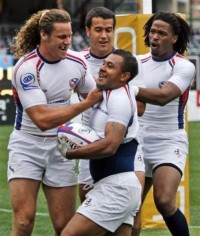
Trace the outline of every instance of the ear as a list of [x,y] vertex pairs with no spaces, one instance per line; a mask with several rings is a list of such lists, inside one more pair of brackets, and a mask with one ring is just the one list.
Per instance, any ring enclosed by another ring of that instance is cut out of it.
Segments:
[[41,33],[40,34],[41,40],[46,41],[46,40],[48,37],[48,36],[43,30],[39,32]]
[[90,37],[90,30],[86,25],[85,30],[87,37]]
[[125,82],[129,80],[130,78],[130,72],[124,72],[126,73],[122,73],[121,80],[123,82]]
[[178,36],[179,35],[174,35],[172,41],[173,45],[174,44],[177,42]]

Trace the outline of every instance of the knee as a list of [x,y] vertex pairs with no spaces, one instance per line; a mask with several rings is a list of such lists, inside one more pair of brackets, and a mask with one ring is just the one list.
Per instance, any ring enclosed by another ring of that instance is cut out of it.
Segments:
[[163,196],[159,196],[158,198],[158,196],[154,198],[156,207],[160,214],[165,217],[169,215],[171,215],[172,211],[173,213],[174,211],[176,207],[175,208],[175,203],[173,199],[172,198],[167,196],[167,195]]
[[16,218],[18,219],[14,221],[14,225],[15,231],[19,232],[19,235],[31,235],[32,229],[33,231],[34,221],[34,217],[22,217],[24,218],[20,217],[18,218]]

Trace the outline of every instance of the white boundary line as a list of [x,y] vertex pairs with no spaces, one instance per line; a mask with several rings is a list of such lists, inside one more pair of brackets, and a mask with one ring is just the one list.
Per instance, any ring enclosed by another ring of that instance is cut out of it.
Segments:
[[[43,216],[46,217],[50,215],[47,213],[36,212],[36,216]],[[8,209],[6,209],[0,208],[0,212],[8,213],[12,213],[12,210]]]
[[199,229],[200,227],[200,226],[191,226],[193,225],[189,226],[189,228],[195,229]]
[[[36,216],[42,216],[46,217],[50,215],[47,213],[36,212]],[[0,208],[0,212],[8,213],[12,213],[12,210],[8,209],[6,209]],[[189,228],[198,229],[200,229],[200,226],[190,225],[189,224]]]

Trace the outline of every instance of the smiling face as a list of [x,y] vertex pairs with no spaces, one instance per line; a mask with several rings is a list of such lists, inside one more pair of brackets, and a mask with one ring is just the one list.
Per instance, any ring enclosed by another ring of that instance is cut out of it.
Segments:
[[174,51],[173,48],[173,44],[175,44],[177,40],[177,35],[174,35],[172,28],[169,24],[161,20],[155,20],[152,25],[149,34],[149,40],[150,44],[151,52],[154,58],[160,59],[164,59],[167,58],[172,55]]
[[112,89],[116,89],[123,86],[129,78],[130,76],[127,72],[125,73],[122,72],[121,67],[122,69],[123,60],[124,60],[121,56],[117,55],[111,53],[104,61],[104,62],[100,69],[99,73],[99,77],[96,81],[96,83],[98,88],[103,90]]
[[69,22],[67,23],[54,23],[53,25],[53,29],[50,35],[47,34],[43,31],[40,32],[41,40],[39,47],[39,50],[41,54],[46,60],[51,61],[56,61],[61,60],[66,58],[66,52],[69,47],[71,43],[72,32],[71,23]]
[[86,33],[90,41],[91,52],[95,55],[101,57],[103,57],[109,54],[112,50],[113,46],[114,28],[113,23],[113,19],[104,19],[100,17],[93,17],[92,19],[92,23],[90,28],[86,27]]

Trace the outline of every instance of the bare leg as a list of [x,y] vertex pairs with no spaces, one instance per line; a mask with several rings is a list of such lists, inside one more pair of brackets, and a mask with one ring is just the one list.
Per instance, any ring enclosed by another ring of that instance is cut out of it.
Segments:
[[175,168],[170,166],[162,166],[157,169],[156,170],[153,176],[154,196],[154,201],[157,208],[157,209],[163,217],[165,221],[167,226],[172,234],[173,235],[189,236],[189,231],[187,222],[185,217],[182,212],[178,209],[177,210],[176,201],[176,195],[179,184],[181,180],[181,175],[179,171]]
[[14,236],[27,236],[31,235],[33,229],[35,217],[36,207],[36,202],[40,184],[40,182],[34,180],[26,179],[14,179],[9,182],[10,194],[11,202],[13,210],[13,222],[11,235]]
[[[132,229],[132,233],[131,236],[139,236],[140,234],[142,222],[141,221],[141,208],[144,201],[152,185],[152,179],[147,177],[146,176],[145,181],[143,177],[143,176],[138,176],[138,172],[137,171],[137,175],[143,188],[142,199],[141,207],[140,208],[138,212],[134,218],[134,224]],[[145,174],[142,171],[143,175]]]
[[76,204],[76,186],[64,187],[56,188],[43,185],[43,187],[48,204],[50,216],[55,230],[56,235],[60,235],[65,226],[75,214]]
[[98,225],[86,217],[78,213],[76,213],[74,217],[71,220],[66,226],[63,231],[62,230],[61,236],[106,236],[106,234],[108,231]]
[[[114,234],[111,235],[118,236],[131,236],[132,226],[127,224],[122,224],[115,232]],[[108,236],[107,234],[106,236]]]

